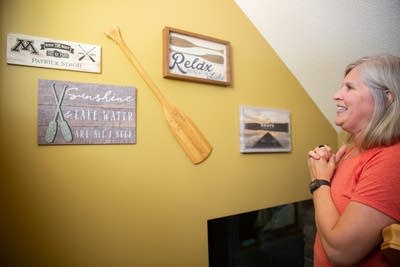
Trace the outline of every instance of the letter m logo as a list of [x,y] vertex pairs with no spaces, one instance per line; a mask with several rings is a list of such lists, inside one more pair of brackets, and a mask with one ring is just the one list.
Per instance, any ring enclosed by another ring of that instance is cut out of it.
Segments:
[[19,52],[22,50],[26,51],[30,51],[33,54],[38,54],[38,53],[33,45],[33,41],[32,40],[28,40],[20,39],[17,38],[17,41],[14,47],[11,48],[11,51]]

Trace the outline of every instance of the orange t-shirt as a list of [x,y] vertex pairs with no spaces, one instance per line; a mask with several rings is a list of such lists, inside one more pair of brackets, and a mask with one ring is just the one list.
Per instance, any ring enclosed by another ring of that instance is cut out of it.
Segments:
[[[350,201],[356,201],[380,211],[390,217],[399,222],[400,220],[400,142],[396,144],[388,147],[379,147],[371,149],[361,153],[355,157],[344,160],[338,165],[331,183],[331,196],[338,212],[342,214]],[[381,251],[379,246],[375,248],[366,258],[353,267],[388,267],[389,265]],[[325,254],[321,243],[317,234],[314,246],[314,266],[319,267],[329,267],[331,266]]]

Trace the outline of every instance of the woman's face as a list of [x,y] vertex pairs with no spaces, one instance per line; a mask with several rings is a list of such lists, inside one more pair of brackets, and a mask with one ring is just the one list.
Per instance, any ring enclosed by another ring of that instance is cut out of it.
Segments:
[[364,84],[361,78],[359,67],[355,67],[348,73],[344,79],[343,86],[335,93],[333,97],[336,102],[337,107],[335,124],[344,130],[356,136],[365,128],[372,117],[374,110],[374,100],[371,92],[372,90]]

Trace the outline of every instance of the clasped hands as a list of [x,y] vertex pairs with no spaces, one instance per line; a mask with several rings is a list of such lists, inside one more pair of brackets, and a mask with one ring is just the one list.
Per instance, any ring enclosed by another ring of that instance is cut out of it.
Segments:
[[325,180],[330,181],[335,171],[337,164],[346,152],[346,145],[341,146],[337,152],[333,154],[331,147],[325,145],[321,145],[308,152],[308,166],[311,178],[312,181],[316,179],[321,179]]

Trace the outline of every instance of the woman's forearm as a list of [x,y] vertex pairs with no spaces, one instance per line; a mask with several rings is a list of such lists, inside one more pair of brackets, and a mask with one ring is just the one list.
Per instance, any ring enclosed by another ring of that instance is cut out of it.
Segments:
[[[325,252],[330,262],[335,265],[340,265],[348,263],[345,246],[343,245],[343,241],[346,241],[340,233],[335,233],[335,227],[339,219],[339,214],[332,200],[330,192],[330,187],[326,186],[322,186],[317,190],[313,193],[313,199],[315,211],[315,219],[318,233]],[[340,261],[344,262],[338,262],[338,258]]]

